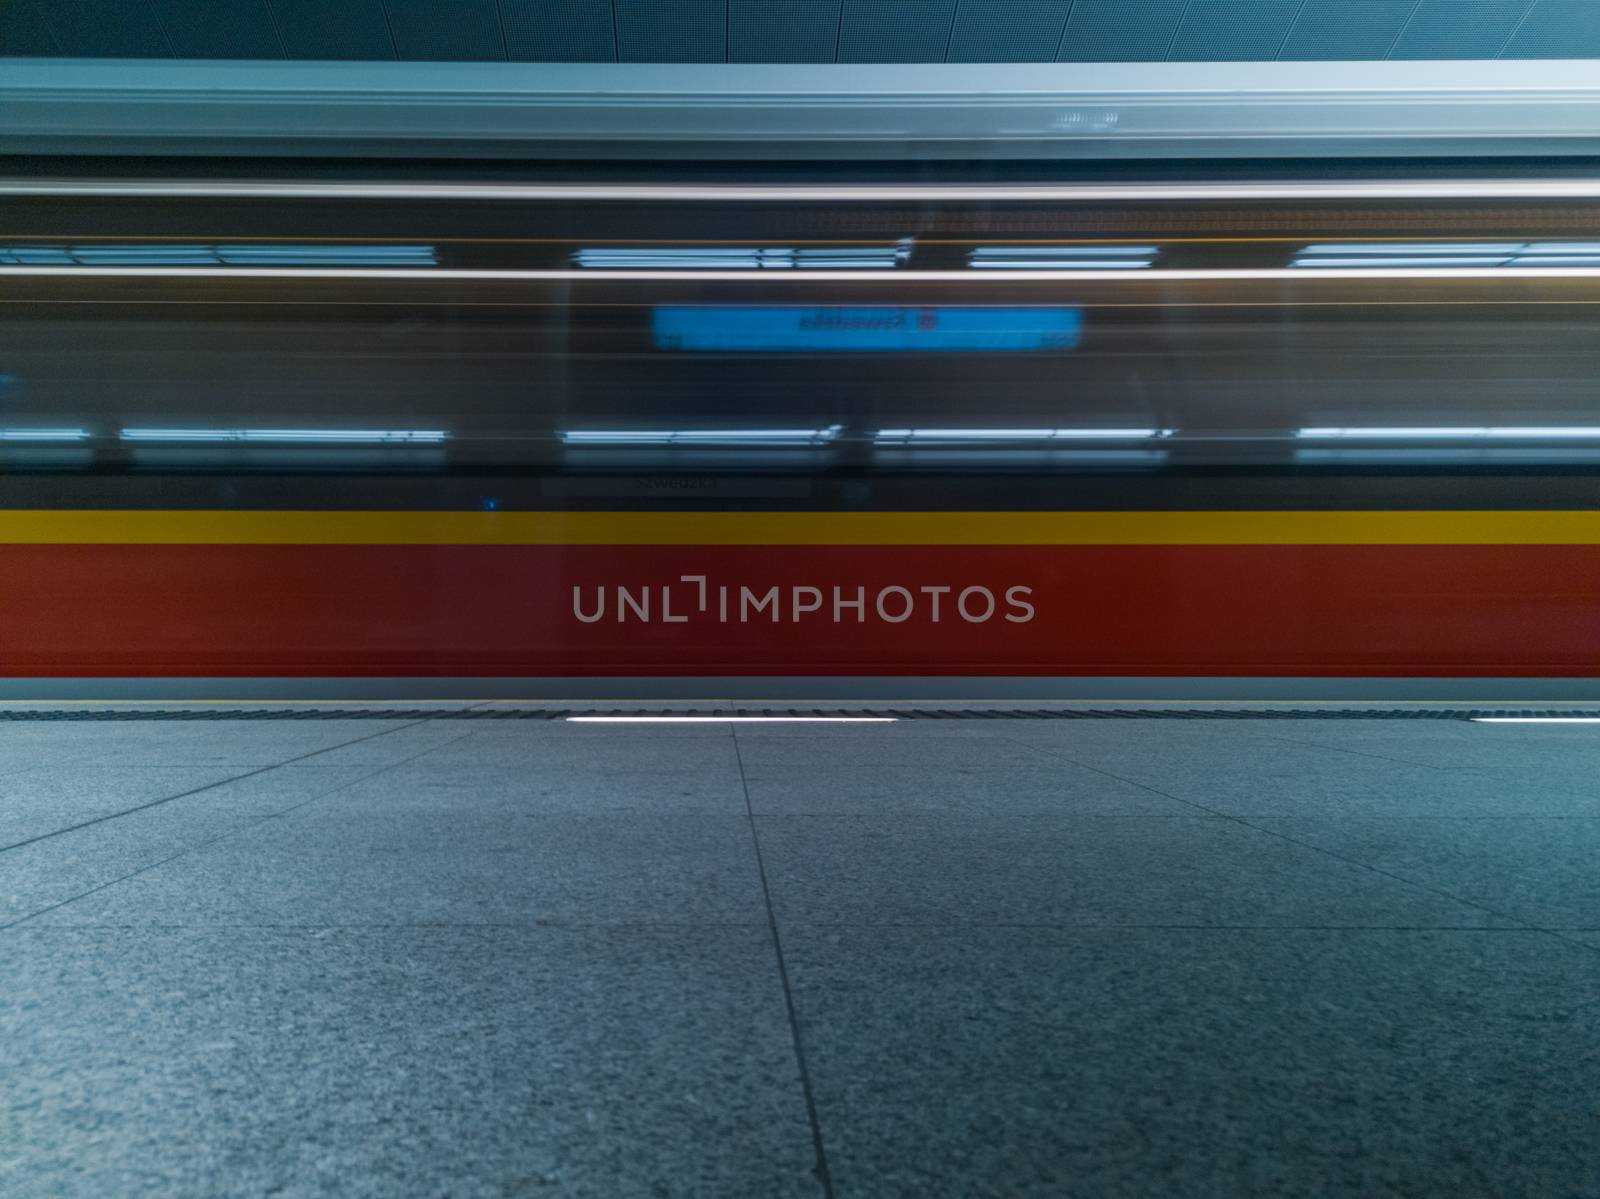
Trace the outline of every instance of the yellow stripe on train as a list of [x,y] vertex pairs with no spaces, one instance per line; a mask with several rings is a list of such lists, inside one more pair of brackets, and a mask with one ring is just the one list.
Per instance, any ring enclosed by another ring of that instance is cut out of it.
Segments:
[[121,510],[4,510],[0,512],[0,544],[703,545],[1117,545],[1358,544],[1600,544],[1600,511],[1437,511],[761,512],[576,512]]

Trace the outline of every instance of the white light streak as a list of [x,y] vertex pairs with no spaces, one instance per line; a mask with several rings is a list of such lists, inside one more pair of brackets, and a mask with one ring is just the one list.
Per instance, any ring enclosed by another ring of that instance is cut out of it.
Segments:
[[0,428],[0,441],[29,442],[80,441],[88,439],[90,435],[88,430],[80,428]]
[[1561,269],[1600,266],[1600,243],[1568,242],[1499,243],[1450,242],[1327,243],[1308,246],[1299,250],[1289,266],[1294,270],[1363,268],[1370,269],[1439,268],[1516,268],[1520,273],[1531,268]]
[[119,435],[122,440],[153,442],[223,442],[359,444],[438,443],[446,439],[447,433],[441,430],[372,430],[275,428],[253,429],[178,428],[124,428]]
[[1414,256],[1484,255],[1504,257],[1523,251],[1530,244],[1523,242],[1486,243],[1482,242],[1383,242],[1371,243],[1338,242],[1311,245],[1301,248],[1299,256],[1380,256],[1385,257]]
[[1012,269],[1034,270],[1047,269],[1076,270],[1140,270],[1151,268],[1159,247],[1152,245],[1090,245],[1084,246],[1002,246],[978,247],[971,251],[968,264],[974,269],[987,270]]
[[1308,269],[1375,268],[1433,268],[1456,267],[1489,267],[1505,265],[1512,260],[1505,256],[1478,255],[1474,256],[1429,256],[1369,258],[1351,257],[1334,257],[1296,258],[1290,266],[1297,271]]
[[892,245],[859,247],[762,248],[728,247],[609,247],[580,249],[573,256],[574,263],[585,269],[629,268],[634,269],[679,268],[737,270],[805,269],[810,270],[892,269],[910,257],[911,238]]
[[578,430],[563,432],[562,439],[565,444],[577,446],[596,445],[609,446],[630,445],[705,446],[734,445],[800,446],[827,443],[836,439],[842,429],[842,425],[832,425],[824,428],[794,429],[672,430]]
[[286,182],[222,180],[152,181],[0,180],[0,195],[181,196],[228,198],[325,198],[596,201],[822,202],[885,201],[1114,201],[1233,200],[1600,199],[1600,179],[1439,180],[1213,184],[851,185],[734,185],[478,184]]
[[896,428],[879,430],[875,435],[875,441],[882,443],[925,441],[960,442],[1077,440],[1140,440],[1170,436],[1174,430],[1152,428]]
[[19,265],[104,268],[195,267],[236,265],[243,266],[427,266],[437,262],[435,250],[431,245],[401,244],[322,245],[246,244],[213,245],[160,243],[128,244],[99,243],[68,246],[0,245],[0,263]]
[[719,723],[897,723],[897,717],[859,716],[709,716],[687,715],[643,715],[627,716],[581,715],[565,717],[566,722],[606,724],[696,724]]
[[[1501,266],[1439,267],[1164,269],[1125,270],[1103,263],[1081,269],[1009,267],[985,271],[842,269],[742,273],[711,269],[510,269],[314,267],[213,267],[0,265],[0,277],[98,278],[285,279],[382,280],[388,282],[484,281],[578,283],[596,281],[651,283],[677,281],[693,282],[761,280],[763,286],[786,280],[795,283],[826,282],[963,283],[974,285],[996,282],[1120,282],[1134,286],[1163,282],[1234,282],[1380,279],[1426,281],[1504,280],[1507,271]],[[1600,279],[1600,266],[1530,266],[1516,268],[1518,278]]]
[[1297,430],[1295,437],[1310,440],[1376,440],[1380,439],[1419,440],[1517,439],[1526,440],[1551,439],[1600,439],[1600,426],[1588,426],[1402,427],[1310,427]]

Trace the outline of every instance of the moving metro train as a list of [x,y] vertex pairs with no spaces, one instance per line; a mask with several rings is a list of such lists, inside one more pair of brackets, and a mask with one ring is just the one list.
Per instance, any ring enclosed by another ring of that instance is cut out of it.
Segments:
[[1600,678],[1600,187],[1530,181],[1473,192],[1421,182],[1352,185],[768,186],[185,184],[16,183],[0,186],[0,674],[10,679],[412,680],[579,689],[603,678],[871,679],[900,694],[920,679],[1164,679]]

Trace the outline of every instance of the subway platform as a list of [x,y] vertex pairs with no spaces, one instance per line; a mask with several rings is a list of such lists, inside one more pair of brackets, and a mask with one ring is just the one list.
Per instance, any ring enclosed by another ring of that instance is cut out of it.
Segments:
[[849,723],[580,724],[538,708],[457,703],[394,710],[184,707],[9,705],[0,718],[0,1194],[13,1198],[261,1196],[1214,1197],[1600,1198],[1600,724],[1489,724],[1458,718],[1238,718],[1004,716]]

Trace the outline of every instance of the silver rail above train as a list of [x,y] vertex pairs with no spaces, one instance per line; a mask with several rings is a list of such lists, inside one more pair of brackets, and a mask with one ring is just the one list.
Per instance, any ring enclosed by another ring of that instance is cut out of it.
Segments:
[[757,160],[1069,159],[1590,156],[1600,152],[1600,77],[1592,63],[1575,61],[1270,63],[733,65],[245,62],[0,59],[0,154],[241,155],[368,157]]

